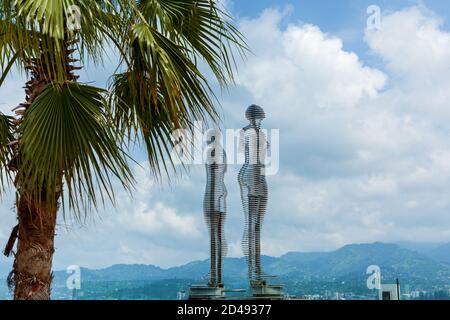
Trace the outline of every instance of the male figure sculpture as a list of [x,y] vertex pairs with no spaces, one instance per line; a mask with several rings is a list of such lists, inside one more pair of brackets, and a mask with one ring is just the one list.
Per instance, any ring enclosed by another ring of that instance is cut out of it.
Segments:
[[207,138],[207,146],[206,165],[207,180],[203,206],[205,219],[209,230],[210,238],[210,276],[209,287],[223,287],[222,278],[222,266],[223,258],[226,254],[226,245],[223,231],[226,214],[226,200],[227,192],[224,181],[224,177],[226,170],[226,154],[220,142],[221,135],[219,130],[209,130]]
[[260,106],[252,105],[246,109],[246,118],[250,121],[249,125],[243,128],[240,135],[240,151],[245,153],[245,162],[240,171],[238,176],[241,192],[241,197],[245,218],[245,227],[242,242],[243,251],[248,263],[248,273],[249,279],[252,285],[256,283],[263,284],[261,268],[261,229],[267,206],[268,194],[268,190],[265,175],[265,157],[268,144],[267,140],[264,134],[261,130],[261,122],[265,117],[264,111]]

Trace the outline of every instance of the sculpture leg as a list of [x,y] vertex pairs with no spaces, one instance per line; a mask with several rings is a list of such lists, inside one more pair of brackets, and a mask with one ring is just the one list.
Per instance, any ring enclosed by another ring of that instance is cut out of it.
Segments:
[[242,249],[245,257],[247,261],[248,271],[248,276],[250,280],[252,277],[252,270],[253,260],[252,258],[253,254],[251,250],[251,238],[252,230],[251,226],[252,224],[250,216],[249,203],[249,190],[245,185],[241,185],[241,199],[244,211],[245,223],[243,236],[242,241]]
[[215,218],[215,214],[208,214],[208,223],[210,235],[210,286],[215,286],[216,284],[216,239],[215,224],[214,222]]
[[250,195],[249,198],[249,238],[249,254],[251,262],[250,266],[251,270],[251,280],[255,279],[257,268],[257,262],[258,260],[256,242],[257,233],[256,232],[256,228],[258,213],[258,209],[259,201],[258,197]]
[[217,282],[219,286],[222,285],[222,268],[223,258],[225,254],[224,250],[225,248],[223,229],[223,226],[225,217],[225,213],[220,212],[218,215],[217,230],[218,228],[217,237],[218,237],[217,242],[218,255],[217,260],[218,258],[217,265]]
[[257,209],[256,219],[255,226],[255,271],[257,280],[262,280],[261,261],[261,231],[263,223],[264,216],[266,211],[267,203],[267,197],[258,197],[258,203],[256,207]]
[[254,267],[253,269],[254,259],[254,233],[253,226],[254,222],[253,220],[253,216],[249,212],[248,221],[249,221],[248,226],[248,269],[249,279],[253,279],[253,275]]

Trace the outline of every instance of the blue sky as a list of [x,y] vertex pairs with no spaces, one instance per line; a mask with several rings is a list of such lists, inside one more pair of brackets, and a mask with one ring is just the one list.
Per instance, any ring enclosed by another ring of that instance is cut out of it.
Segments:
[[385,12],[390,12],[416,5],[423,5],[445,19],[444,29],[449,30],[450,8],[450,3],[442,0],[379,0],[375,1],[371,0],[347,0],[329,1],[325,0],[319,1],[310,0],[284,1],[260,0],[261,1],[236,0],[231,2],[230,5],[236,18],[249,17],[255,17],[265,9],[270,7],[275,8],[281,8],[292,7],[292,13],[283,20],[282,24],[286,25],[293,22],[301,21],[305,23],[312,23],[319,26],[322,31],[343,37],[345,41],[344,45],[345,49],[356,52],[369,63],[379,63],[376,59],[371,60],[367,45],[362,41],[367,18],[366,10],[371,5],[377,5]]
[[[447,128],[450,121],[450,2],[442,0],[346,1],[236,1],[225,2],[254,52],[240,64],[236,84],[227,94],[217,90],[222,105],[223,127],[237,129],[246,125],[244,114],[246,107],[253,103],[263,106],[267,115],[262,127],[280,130],[280,170],[276,175],[268,177],[270,191],[268,212],[263,230],[263,253],[271,255],[280,255],[288,251],[315,251],[332,250],[348,243],[382,241],[450,242],[450,136]],[[56,242],[55,267],[59,269],[72,265],[99,267],[119,263],[148,263],[168,267],[208,256],[207,233],[202,214],[202,201],[205,178],[203,166],[194,166],[172,185],[158,186],[145,169],[135,167],[139,183],[133,199],[119,191],[119,206],[115,209],[109,206],[81,225],[70,221],[60,221]],[[243,218],[236,176],[240,166],[230,164],[226,178],[229,211],[225,230],[231,256],[241,256],[240,240],[243,229]],[[0,90],[0,110],[6,113],[23,99],[22,87],[23,79],[14,74]],[[2,199],[0,210],[0,243],[4,243],[15,222],[12,194]],[[81,80],[102,86],[116,66],[110,63],[103,68],[85,67]],[[382,12],[380,30],[366,30],[367,6],[377,4]],[[144,164],[143,152],[136,151],[135,157]],[[10,264],[11,260],[0,257],[0,264]]]

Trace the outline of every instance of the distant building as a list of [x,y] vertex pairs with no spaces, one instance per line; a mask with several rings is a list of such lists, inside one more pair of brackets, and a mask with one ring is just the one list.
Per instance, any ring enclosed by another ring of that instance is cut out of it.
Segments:
[[399,296],[400,294],[400,285],[398,284],[381,284],[381,286],[379,290],[379,300],[400,300]]

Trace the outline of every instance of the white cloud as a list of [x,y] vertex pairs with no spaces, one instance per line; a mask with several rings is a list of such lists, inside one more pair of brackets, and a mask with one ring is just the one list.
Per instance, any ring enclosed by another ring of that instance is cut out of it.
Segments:
[[[266,10],[259,18],[242,22],[242,29],[255,53],[240,69],[239,84],[250,92],[254,100],[266,109],[269,123],[282,128],[281,165],[280,175],[272,179],[271,194],[265,229],[264,247],[267,253],[278,254],[288,250],[331,249],[350,242],[411,240],[422,241],[449,241],[450,222],[447,212],[450,208],[445,196],[450,192],[448,163],[449,137],[443,128],[448,121],[448,102],[450,98],[450,33],[441,29],[441,21],[423,8],[415,7],[383,16],[383,25],[381,31],[369,31],[365,37],[370,50],[381,57],[387,67],[384,71],[366,67],[356,54],[345,50],[341,40],[323,33],[317,26],[298,23],[281,28],[283,13],[277,10]],[[290,240],[286,241],[285,234],[290,234]]]
[[141,202],[131,208],[128,208],[128,214],[123,214],[119,215],[119,223],[123,226],[129,228],[129,232],[138,232],[146,234],[159,235],[164,235],[171,234],[177,238],[197,238],[201,235],[196,225],[196,219],[192,216],[184,216],[178,215],[174,209],[167,206],[160,202],[156,203],[155,207],[149,207],[145,202]]
[[286,30],[280,30],[279,24],[283,18],[283,13],[277,10],[270,9],[263,12],[259,18],[254,20],[247,20],[241,23],[241,30],[250,41],[250,45],[255,54],[241,67],[239,76],[238,83],[250,90],[255,99],[283,111],[281,120],[288,121],[287,112],[291,123],[296,121],[293,105],[302,106],[303,111],[313,108],[329,108],[333,107],[346,108],[354,107],[363,97],[375,97],[386,82],[386,76],[380,71],[364,66],[355,53],[343,51],[343,42],[338,38],[325,34],[316,26],[308,24],[290,24]]
[[432,117],[431,121],[438,123],[442,121],[448,121],[450,117],[448,102],[450,87],[450,33],[442,30],[443,20],[422,6],[413,7],[384,16],[381,30],[366,32],[365,38],[373,52],[383,58],[390,75],[395,83],[395,89],[391,93],[390,99],[395,101],[394,108],[400,108],[418,112],[424,117]]
[[[391,73],[403,76],[403,81],[423,81],[422,84],[436,84],[444,80],[449,80],[450,76],[448,69],[450,66],[450,33],[442,31],[443,20],[438,17],[433,13],[428,11],[422,7],[412,7],[407,9],[383,16],[382,26],[380,30],[367,30],[365,38],[373,51],[382,57]],[[448,81],[444,82],[448,85]]]
[[[280,174],[268,178],[270,190],[269,206],[263,230],[263,250],[265,254],[278,255],[288,251],[334,249],[345,244],[355,242],[410,240],[419,241],[450,241],[449,199],[450,185],[450,141],[448,131],[450,91],[450,33],[441,29],[441,20],[423,8],[415,7],[383,15],[382,30],[369,32],[364,36],[369,49],[385,62],[384,70],[369,67],[354,53],[347,51],[339,38],[325,34],[317,25],[294,23],[285,28],[281,27],[285,12],[267,9],[259,18],[241,21],[240,25],[254,53],[239,68],[238,86],[223,103],[228,127],[245,125],[243,114],[246,104],[257,103],[265,107],[267,118],[262,125],[267,128],[281,128]],[[79,264],[88,265],[140,262],[167,266],[207,257],[207,233],[202,214],[204,179],[203,167],[196,167],[171,187],[162,188],[148,175],[146,167],[137,170],[138,184],[133,198],[119,192],[119,208],[101,213],[102,221],[66,232],[62,227],[58,238],[57,265]],[[240,243],[243,225],[243,217],[236,177],[238,166],[229,168],[226,178],[229,193],[226,235],[231,256],[241,256]],[[0,225],[0,237],[8,233],[14,222],[11,214],[10,226]],[[2,209],[2,222],[7,213]]]

